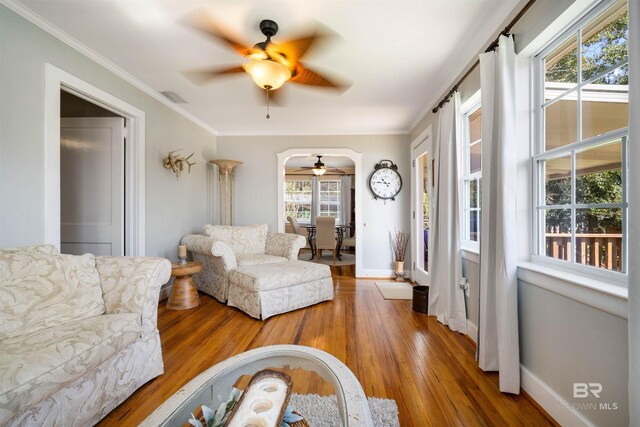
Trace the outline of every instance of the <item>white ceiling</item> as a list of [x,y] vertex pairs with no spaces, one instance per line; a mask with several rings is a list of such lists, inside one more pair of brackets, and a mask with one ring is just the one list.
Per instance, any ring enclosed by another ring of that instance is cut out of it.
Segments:
[[[482,47],[490,38],[517,4],[518,0],[306,0],[261,1],[113,0],[18,0],[25,6],[84,45],[155,90],[176,92],[188,102],[179,106],[223,134],[353,134],[407,132],[433,100]],[[264,39],[258,28],[259,21],[266,18],[276,20],[281,30],[273,40],[284,39],[310,23],[318,22],[330,28],[341,37],[304,61],[309,66],[341,76],[353,84],[341,95],[291,84],[285,86],[287,102],[284,107],[272,107],[270,120],[265,119],[265,108],[256,95],[259,91],[248,75],[240,74],[198,87],[181,73],[187,70],[241,64],[243,59],[218,43],[175,22],[186,13],[202,7],[251,45]]]

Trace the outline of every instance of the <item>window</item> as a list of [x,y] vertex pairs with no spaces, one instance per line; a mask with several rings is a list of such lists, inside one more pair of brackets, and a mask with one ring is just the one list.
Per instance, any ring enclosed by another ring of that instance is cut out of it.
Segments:
[[340,192],[341,188],[341,184],[340,180],[322,180],[320,183],[320,205],[319,216],[332,216],[338,218],[340,214],[340,200],[341,196]]
[[467,246],[478,249],[480,233],[481,207],[481,182],[482,178],[481,165],[481,148],[482,144],[481,135],[481,111],[478,93],[470,101],[471,106],[464,109],[462,122],[463,126],[463,188],[464,206],[463,210],[464,220],[464,230],[463,239]]
[[537,149],[534,155],[535,193],[536,254],[541,257],[552,258],[571,263],[619,272],[626,272],[627,165],[626,160],[628,129],[628,74],[627,70],[628,18],[626,1],[603,2],[536,57],[537,85],[536,96]]
[[309,224],[311,219],[312,193],[312,181],[309,179],[305,179],[301,180],[289,180],[285,181],[285,221],[287,216],[295,217],[299,223]]

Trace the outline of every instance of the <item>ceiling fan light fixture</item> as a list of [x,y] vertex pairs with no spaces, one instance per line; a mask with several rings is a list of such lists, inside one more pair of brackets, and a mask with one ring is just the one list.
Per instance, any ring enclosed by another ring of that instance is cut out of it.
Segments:
[[312,169],[312,172],[317,176],[321,176],[325,174],[326,170],[327,169],[323,166],[321,167],[317,167]]
[[257,60],[244,65],[244,69],[252,78],[256,85],[262,89],[275,90],[281,87],[285,82],[291,78],[291,71],[284,65],[269,59],[265,59],[261,60]]

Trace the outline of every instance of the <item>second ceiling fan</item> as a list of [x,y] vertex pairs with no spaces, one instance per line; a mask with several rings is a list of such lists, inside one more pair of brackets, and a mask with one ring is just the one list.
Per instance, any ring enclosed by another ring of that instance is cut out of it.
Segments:
[[315,174],[313,175],[319,176],[323,175],[327,172],[335,173],[340,174],[345,174],[346,172],[340,169],[332,167],[328,167],[321,161],[322,155],[316,155],[317,159],[313,166],[307,167],[302,167],[294,172],[300,172],[310,170]]

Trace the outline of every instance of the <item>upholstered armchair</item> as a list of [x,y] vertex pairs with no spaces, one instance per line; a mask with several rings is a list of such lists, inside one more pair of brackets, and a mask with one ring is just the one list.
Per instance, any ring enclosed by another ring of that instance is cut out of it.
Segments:
[[228,274],[238,267],[249,265],[277,263],[297,260],[300,249],[304,247],[306,242],[305,238],[301,235],[268,232],[268,228],[266,224],[241,226],[205,225],[205,235],[190,235],[183,237],[182,244],[186,245],[193,260],[200,261],[203,265],[202,271],[193,277],[198,289],[214,297],[221,302],[226,302],[228,298]]

